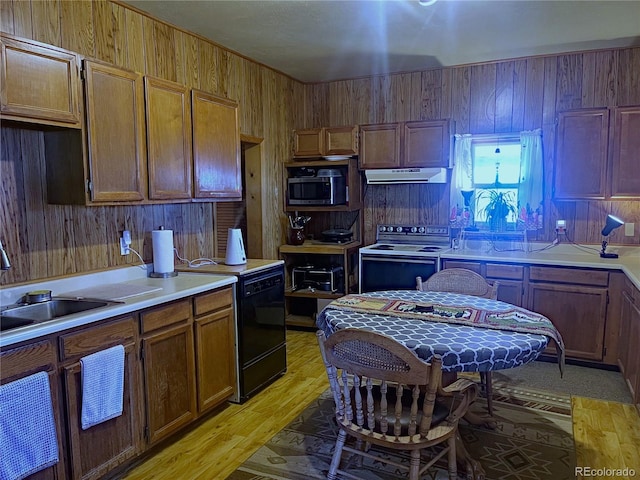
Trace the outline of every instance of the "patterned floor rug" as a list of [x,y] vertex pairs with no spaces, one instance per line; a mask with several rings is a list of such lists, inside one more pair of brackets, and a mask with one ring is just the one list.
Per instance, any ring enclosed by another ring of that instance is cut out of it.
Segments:
[[[469,425],[465,422],[460,422],[461,435],[469,452],[484,468],[487,480],[532,480],[551,479],[558,480],[574,478],[575,454],[572,433],[570,397],[542,391],[504,386],[494,387],[494,416],[497,422],[497,428],[493,430]],[[276,435],[227,478],[227,480],[294,480],[325,479],[330,462],[337,431],[333,415],[334,404],[328,390],[306,408],[301,415]],[[364,466],[357,469],[357,475],[370,480],[393,480],[407,478],[406,474],[379,462],[369,462],[365,461]],[[437,468],[425,474],[424,479],[440,480],[448,478],[445,468]],[[486,404],[483,398],[474,403],[473,410],[481,414],[486,414]],[[399,460],[408,463],[408,458],[392,453]],[[459,478],[464,478],[464,472],[459,470]]]

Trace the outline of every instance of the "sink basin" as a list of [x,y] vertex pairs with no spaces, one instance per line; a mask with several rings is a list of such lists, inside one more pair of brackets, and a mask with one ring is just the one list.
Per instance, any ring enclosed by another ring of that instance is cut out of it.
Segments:
[[76,299],[70,298],[56,298],[42,303],[14,306],[3,310],[0,316],[0,330],[6,330],[35,323],[39,323],[86,311],[117,304],[117,302],[102,300]]

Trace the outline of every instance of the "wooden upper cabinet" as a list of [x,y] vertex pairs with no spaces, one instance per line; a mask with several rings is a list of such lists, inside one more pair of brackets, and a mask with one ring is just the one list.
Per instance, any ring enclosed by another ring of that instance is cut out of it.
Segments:
[[404,125],[404,161],[400,162],[406,167],[444,167],[446,168],[450,166],[450,147],[451,143],[450,128],[450,122],[447,120],[437,120],[435,121],[424,121],[406,122]]
[[240,199],[242,195],[239,128],[238,123],[238,105],[234,101],[198,90],[192,90],[192,118],[193,140],[194,184],[194,198],[199,199]]
[[360,147],[360,169],[394,168],[450,167],[450,128],[451,122],[447,120],[429,120],[382,124],[364,125],[360,127],[361,142]]
[[340,127],[328,127],[298,130],[294,131],[294,157],[311,158],[334,155],[339,155],[352,156],[358,154],[358,130],[356,126],[344,126]]
[[324,137],[322,128],[314,128],[312,129],[295,130],[294,135],[294,150],[293,157],[319,157],[323,155],[324,147]]
[[16,38],[2,33],[1,38],[0,79],[0,110],[3,119],[8,119],[76,128],[81,128],[81,118],[79,100],[79,65],[77,55],[72,52],[30,40]]
[[358,154],[358,130],[356,126],[347,126],[343,127],[328,127],[324,128],[324,151],[323,155],[327,156],[334,155],[348,155],[350,156]]
[[190,100],[187,87],[177,83],[151,77],[145,77],[145,93],[147,145],[147,160],[149,191],[149,199],[153,200],[172,199],[190,199],[192,195],[191,188],[192,169]]
[[402,124],[398,123],[392,123],[388,124],[373,124],[360,126],[360,152],[359,161],[361,169],[388,168],[397,168],[401,166],[401,144]]
[[607,192],[607,168],[609,125],[609,111],[606,107],[596,109],[585,109],[561,112],[558,119],[554,181],[554,199],[559,200],[594,199],[605,199]]
[[640,175],[638,171],[640,164],[640,105],[631,107],[619,107],[614,110],[614,123],[612,166],[611,196],[615,198],[640,198]]
[[140,201],[145,199],[147,180],[145,140],[144,90],[142,77],[139,73],[85,60],[85,93],[88,143],[88,159],[90,182],[90,199],[94,202],[121,202]]

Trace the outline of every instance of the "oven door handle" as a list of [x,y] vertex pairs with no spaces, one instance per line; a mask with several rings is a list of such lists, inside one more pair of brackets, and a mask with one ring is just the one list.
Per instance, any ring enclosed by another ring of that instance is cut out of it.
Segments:
[[361,261],[374,262],[397,263],[412,263],[433,264],[437,264],[437,259],[433,258],[422,257],[392,256],[379,257],[375,256],[363,256],[361,257]]

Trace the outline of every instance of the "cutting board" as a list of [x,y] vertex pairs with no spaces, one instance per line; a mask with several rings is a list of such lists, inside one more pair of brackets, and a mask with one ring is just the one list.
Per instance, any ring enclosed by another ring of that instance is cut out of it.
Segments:
[[116,301],[153,292],[162,290],[162,287],[136,285],[124,283],[118,284],[111,284],[96,286],[84,289],[64,293],[64,296],[82,297]]

